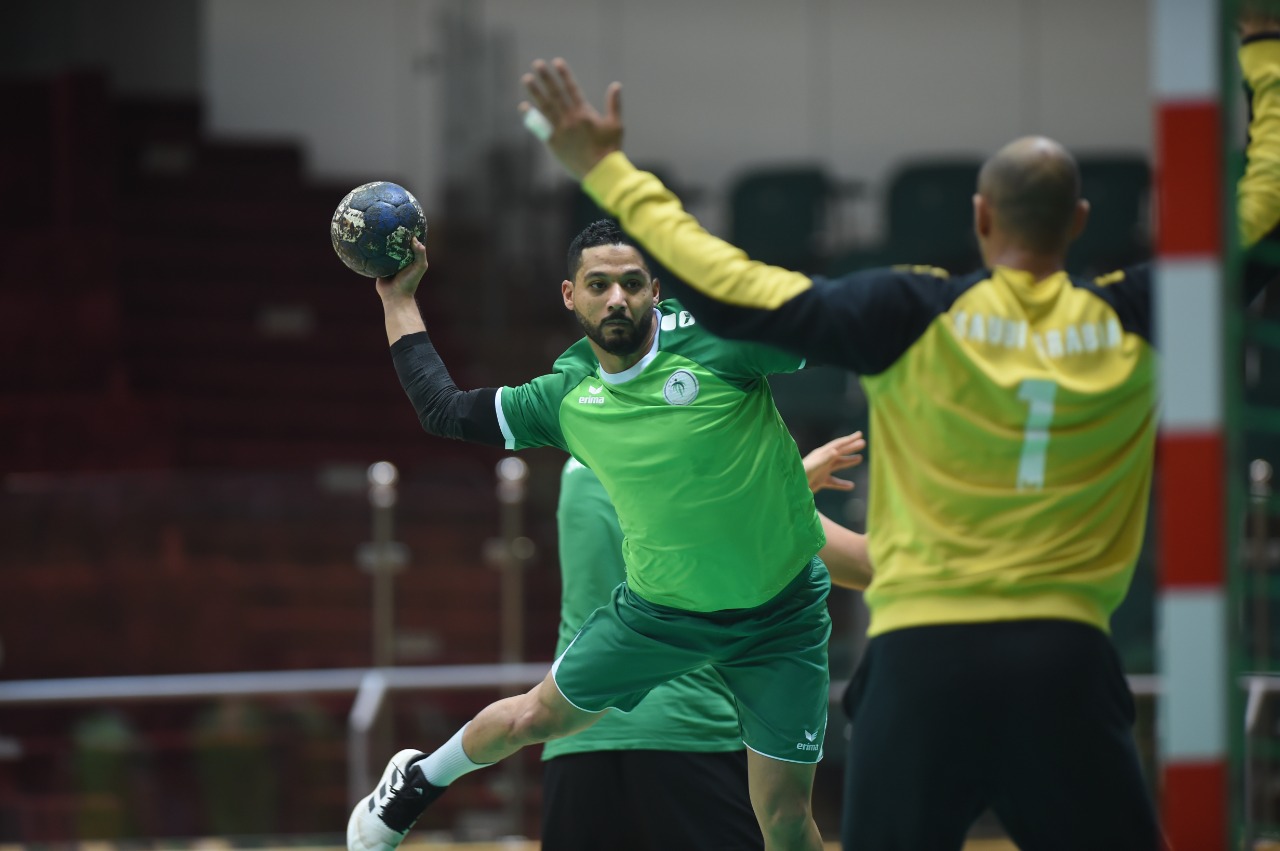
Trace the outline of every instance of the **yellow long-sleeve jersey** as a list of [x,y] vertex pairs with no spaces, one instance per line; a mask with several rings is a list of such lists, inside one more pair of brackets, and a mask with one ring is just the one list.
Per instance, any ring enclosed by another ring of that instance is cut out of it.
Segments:
[[697,320],[725,336],[751,338],[794,350],[815,361],[847,367],[861,375],[871,406],[871,474],[868,525],[875,578],[865,596],[872,613],[870,634],[928,624],[1039,618],[1077,619],[1107,630],[1109,616],[1125,595],[1143,536],[1156,427],[1154,400],[1155,361],[1150,341],[1150,275],[1142,266],[1096,281],[1071,279],[1064,272],[1034,283],[1027,274],[1001,267],[957,279],[927,268],[875,269],[828,282],[760,264],[702,230],[662,185],[615,153],[589,174],[586,188],[688,286],[674,285]]

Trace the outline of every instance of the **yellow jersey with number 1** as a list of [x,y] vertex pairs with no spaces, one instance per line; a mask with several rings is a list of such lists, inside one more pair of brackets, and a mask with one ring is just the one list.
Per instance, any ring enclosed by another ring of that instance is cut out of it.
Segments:
[[1148,337],[1149,281],[1144,267],[1113,277],[1106,286],[1070,280],[1065,272],[1034,283],[1026,273],[1000,268],[938,287],[938,313],[918,339],[884,370],[863,378],[871,409],[871,433],[875,448],[868,527],[877,577],[866,597],[873,614],[872,634],[915,625],[1047,617],[1081,620],[1104,628],[1127,591],[1144,532],[1156,429],[1154,402],[1155,365]]

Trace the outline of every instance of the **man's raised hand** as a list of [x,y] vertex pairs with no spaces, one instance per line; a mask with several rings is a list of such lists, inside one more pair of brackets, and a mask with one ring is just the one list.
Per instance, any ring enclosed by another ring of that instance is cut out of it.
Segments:
[[[610,83],[605,96],[605,111],[602,116],[584,97],[566,62],[559,57],[548,63],[543,60],[534,60],[530,71],[521,77],[529,99],[518,106],[527,125],[574,178],[580,180],[601,160],[610,153],[621,149],[623,127],[621,119],[621,83]],[[529,115],[534,109],[546,121],[540,121],[536,115]]]
[[415,236],[412,242],[413,260],[393,277],[376,279],[376,286],[379,294],[384,300],[407,297],[412,299],[428,266],[427,255],[425,245]]
[[834,476],[835,472],[859,465],[864,458],[858,453],[867,446],[861,430],[853,433],[834,439],[807,454],[803,459],[803,463],[810,488],[814,493],[826,489],[848,491],[854,488],[854,482]]

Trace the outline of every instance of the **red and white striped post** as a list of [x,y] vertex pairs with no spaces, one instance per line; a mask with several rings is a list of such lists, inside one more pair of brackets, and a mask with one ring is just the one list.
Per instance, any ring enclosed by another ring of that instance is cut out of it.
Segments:
[[1159,590],[1157,608],[1159,665],[1163,688],[1158,723],[1161,770],[1161,814],[1166,834],[1175,851],[1225,850],[1229,842],[1227,745],[1228,667],[1224,518],[1223,357],[1223,283],[1221,255],[1221,146],[1218,45],[1219,5],[1211,0],[1154,0],[1152,6],[1153,88],[1157,98],[1157,234],[1155,330],[1160,348],[1160,381],[1164,415],[1159,438],[1158,505]]

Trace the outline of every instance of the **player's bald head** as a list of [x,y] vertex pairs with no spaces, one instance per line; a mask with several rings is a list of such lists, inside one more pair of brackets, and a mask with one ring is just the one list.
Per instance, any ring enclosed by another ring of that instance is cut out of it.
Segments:
[[1064,250],[1070,239],[1075,213],[1080,197],[1080,174],[1075,160],[1063,146],[1046,137],[1028,136],[1010,142],[988,159],[979,173],[978,192],[989,204],[1000,228],[1006,235],[1034,251],[1048,253]]

